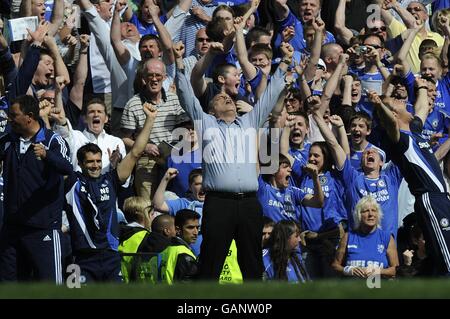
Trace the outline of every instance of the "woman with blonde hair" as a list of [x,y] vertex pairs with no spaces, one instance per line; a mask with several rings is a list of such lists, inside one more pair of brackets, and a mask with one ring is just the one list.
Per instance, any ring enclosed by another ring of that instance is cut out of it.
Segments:
[[124,213],[129,223],[121,226],[119,237],[120,244],[118,249],[121,254],[122,260],[121,265],[122,275],[125,282],[129,282],[131,280],[136,280],[138,276],[142,277],[138,270],[140,268],[135,266],[141,262],[140,259],[142,251],[149,251],[145,247],[150,231],[151,224],[155,216],[153,207],[149,199],[135,196],[127,198],[124,203],[123,208]]
[[383,277],[388,278],[393,278],[396,274],[396,267],[399,265],[396,244],[393,235],[381,229],[381,221],[383,214],[381,209],[375,198],[371,196],[365,196],[359,200],[355,207],[354,218],[354,229],[344,235],[340,243],[332,266],[337,272],[347,276],[353,277],[366,278],[377,273]]
[[123,209],[126,218],[129,223],[127,226],[130,226],[132,224],[139,224],[135,226],[141,226],[150,231],[151,223],[155,216],[154,217],[155,212],[150,200],[142,197],[135,196],[127,198],[124,202]]

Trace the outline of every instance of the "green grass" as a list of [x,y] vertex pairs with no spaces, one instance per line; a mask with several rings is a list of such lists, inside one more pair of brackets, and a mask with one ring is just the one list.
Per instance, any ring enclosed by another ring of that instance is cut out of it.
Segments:
[[189,284],[189,287],[181,284],[170,286],[161,285],[155,286],[138,284],[126,285],[102,284],[82,287],[78,289],[69,289],[65,286],[58,287],[47,284],[0,284],[0,298],[49,298],[53,299],[64,298],[82,298],[86,299],[103,298],[113,299],[120,298],[127,298],[140,299],[144,298],[155,299],[192,299],[201,298],[207,299],[211,298],[218,299],[225,298],[242,299],[290,299],[297,298],[301,299],[314,298],[365,298],[369,299],[378,298],[415,298],[419,299],[432,298],[450,298],[450,281],[445,279],[435,279],[431,280],[412,280],[382,281],[379,289],[368,289],[365,281],[351,280],[317,281],[302,285],[296,285],[281,283],[249,283],[242,285],[221,285],[209,283],[199,283]]

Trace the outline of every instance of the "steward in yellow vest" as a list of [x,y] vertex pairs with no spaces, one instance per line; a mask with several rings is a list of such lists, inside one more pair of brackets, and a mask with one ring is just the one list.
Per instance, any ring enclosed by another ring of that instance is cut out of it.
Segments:
[[133,222],[125,226],[121,226],[119,239],[120,244],[118,249],[122,258],[121,268],[123,279],[126,283],[133,281],[150,281],[150,276],[148,263],[151,257],[164,250],[171,242],[171,238],[176,235],[175,231],[174,218],[168,215],[160,215],[155,218],[151,226],[153,232],[149,232],[141,223]]
[[169,246],[156,256],[151,258],[149,264],[150,268],[151,280],[152,283],[162,283],[173,284],[174,281],[188,281],[193,279],[197,275],[198,269],[197,259],[187,243],[179,237],[176,237],[171,239],[171,243]]

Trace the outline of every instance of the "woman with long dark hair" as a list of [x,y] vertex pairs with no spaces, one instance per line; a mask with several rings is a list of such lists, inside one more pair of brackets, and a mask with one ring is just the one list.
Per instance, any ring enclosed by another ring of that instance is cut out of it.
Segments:
[[275,225],[268,243],[268,248],[263,250],[263,258],[265,270],[264,273],[264,278],[267,280],[284,280],[290,282],[304,282],[310,279],[309,278],[301,256],[300,244],[300,229],[295,221],[282,220]]

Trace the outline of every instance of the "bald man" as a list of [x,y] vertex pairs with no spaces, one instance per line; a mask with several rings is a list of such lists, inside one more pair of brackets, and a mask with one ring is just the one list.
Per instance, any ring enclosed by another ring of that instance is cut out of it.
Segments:
[[135,186],[137,195],[146,198],[152,198],[158,185],[159,172],[156,164],[156,160],[160,156],[158,148],[159,144],[165,141],[170,143],[172,140],[172,132],[176,125],[188,121],[184,111],[179,104],[178,97],[174,94],[163,89],[163,82],[166,78],[166,68],[163,62],[158,59],[153,58],[144,62],[141,74],[136,75],[139,79],[135,82],[139,83],[135,89],[136,93],[127,103],[123,112],[121,122],[122,137],[126,147],[131,148],[134,143],[134,137],[141,129],[145,120],[145,115],[143,111],[143,104],[149,103],[155,106],[158,110],[158,114],[155,120],[155,124],[151,133],[143,155],[137,164],[135,176]]

